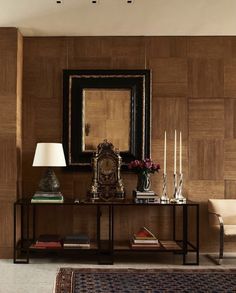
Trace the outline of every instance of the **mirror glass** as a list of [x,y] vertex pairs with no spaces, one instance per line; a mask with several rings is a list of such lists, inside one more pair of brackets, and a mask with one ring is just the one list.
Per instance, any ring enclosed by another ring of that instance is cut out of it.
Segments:
[[83,89],[83,106],[84,110],[83,121],[83,151],[95,151],[99,143],[100,143],[105,139],[113,143],[114,146],[122,152],[128,152],[130,144],[130,115],[131,93],[130,89],[87,89]]

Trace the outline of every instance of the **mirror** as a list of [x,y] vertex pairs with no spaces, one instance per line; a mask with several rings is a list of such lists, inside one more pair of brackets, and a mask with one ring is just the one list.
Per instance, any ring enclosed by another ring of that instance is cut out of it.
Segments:
[[[114,144],[119,151],[128,153],[130,144],[130,114],[131,94],[129,89],[83,89],[83,103],[84,113],[82,126],[83,128],[83,133],[82,137],[83,141],[83,151],[95,151],[97,147],[105,138]],[[122,111],[117,111],[117,109],[122,109]]]
[[63,70],[63,97],[64,101],[63,118],[63,143],[68,166],[75,169],[81,167],[90,169],[91,159],[99,144],[105,139],[113,144],[115,148],[119,150],[122,158],[122,169],[126,169],[129,162],[134,159],[143,159],[150,156],[150,70]]

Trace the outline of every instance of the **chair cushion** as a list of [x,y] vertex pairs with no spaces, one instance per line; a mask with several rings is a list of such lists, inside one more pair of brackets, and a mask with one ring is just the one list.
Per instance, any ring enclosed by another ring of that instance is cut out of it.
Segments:
[[[232,240],[236,241],[236,225],[224,225],[224,236],[226,241],[228,237],[229,239],[227,240]],[[220,227],[219,225],[215,225],[213,226],[212,227],[212,228],[218,231],[219,231]]]
[[[208,211],[211,212],[219,214],[223,218],[224,224],[225,225],[236,225],[236,199],[209,199],[208,202]],[[211,214],[209,219],[210,221],[210,225],[218,225],[219,223],[217,217],[211,216]]]
[[230,237],[230,238],[234,237],[236,241],[236,225],[224,225],[224,233],[225,237]]

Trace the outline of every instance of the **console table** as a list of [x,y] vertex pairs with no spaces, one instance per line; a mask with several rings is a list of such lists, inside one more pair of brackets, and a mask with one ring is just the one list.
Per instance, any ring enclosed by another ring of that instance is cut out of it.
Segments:
[[[81,207],[92,206],[96,209],[96,241],[92,244],[90,249],[86,250],[76,249],[68,249],[75,254],[81,253],[94,252],[97,258],[99,264],[113,264],[113,258],[115,253],[130,252],[130,253],[143,251],[152,253],[161,252],[168,252],[177,253],[182,255],[182,261],[183,265],[199,265],[199,204],[197,203],[188,201],[182,204],[171,203],[167,204],[139,204],[135,203],[131,200],[126,200],[118,202],[99,202],[83,201],[78,203],[73,200],[65,200],[64,203],[31,203],[29,199],[22,199],[14,202],[14,263],[29,263],[30,257],[33,250],[30,246],[36,239],[36,211],[38,206],[53,206],[57,205],[70,206],[77,206]],[[160,246],[156,248],[140,249],[132,249],[129,244],[129,239],[121,243],[116,241],[114,234],[114,224],[116,220],[116,208],[121,206],[124,208],[134,206],[141,209],[145,206],[149,206],[158,208],[167,207],[171,209],[173,221],[172,226],[172,238],[167,241],[169,243],[176,244],[174,248],[165,246],[166,240],[164,242],[160,239]],[[101,239],[101,209],[108,209],[108,236],[105,241]],[[176,222],[177,216],[181,216],[182,226],[182,234],[181,239],[177,239],[176,232]],[[193,213],[194,223],[191,227],[191,230],[195,233],[194,241],[190,241],[189,232],[189,217],[190,213]],[[188,261],[187,256],[189,252],[195,253],[195,261]],[[58,255],[69,250],[65,248],[56,249]],[[20,225],[20,232],[17,230]],[[46,249],[49,252],[53,249]],[[179,210],[177,214],[177,209]]]

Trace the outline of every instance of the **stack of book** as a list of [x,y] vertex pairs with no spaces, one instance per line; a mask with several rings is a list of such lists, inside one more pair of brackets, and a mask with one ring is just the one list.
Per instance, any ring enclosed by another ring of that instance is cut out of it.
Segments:
[[37,191],[34,195],[32,199],[31,198],[31,203],[63,203],[64,201],[64,200],[63,196],[61,192],[45,192]]
[[153,191],[147,191],[143,192],[135,190],[133,193],[135,203],[149,203],[147,204],[154,203],[159,203],[159,198],[157,194]]
[[75,235],[68,235],[64,238],[63,245],[64,248],[74,248],[89,249],[90,247],[90,241],[89,237],[85,234],[77,234]]
[[144,249],[157,248],[161,245],[160,244],[157,238],[150,230],[145,227],[142,227],[138,232],[134,234],[132,239],[131,240],[131,247],[134,249]]
[[61,238],[59,235],[49,234],[43,234],[41,235],[40,235],[35,243],[31,245],[31,248],[44,249],[53,249],[62,248]]

